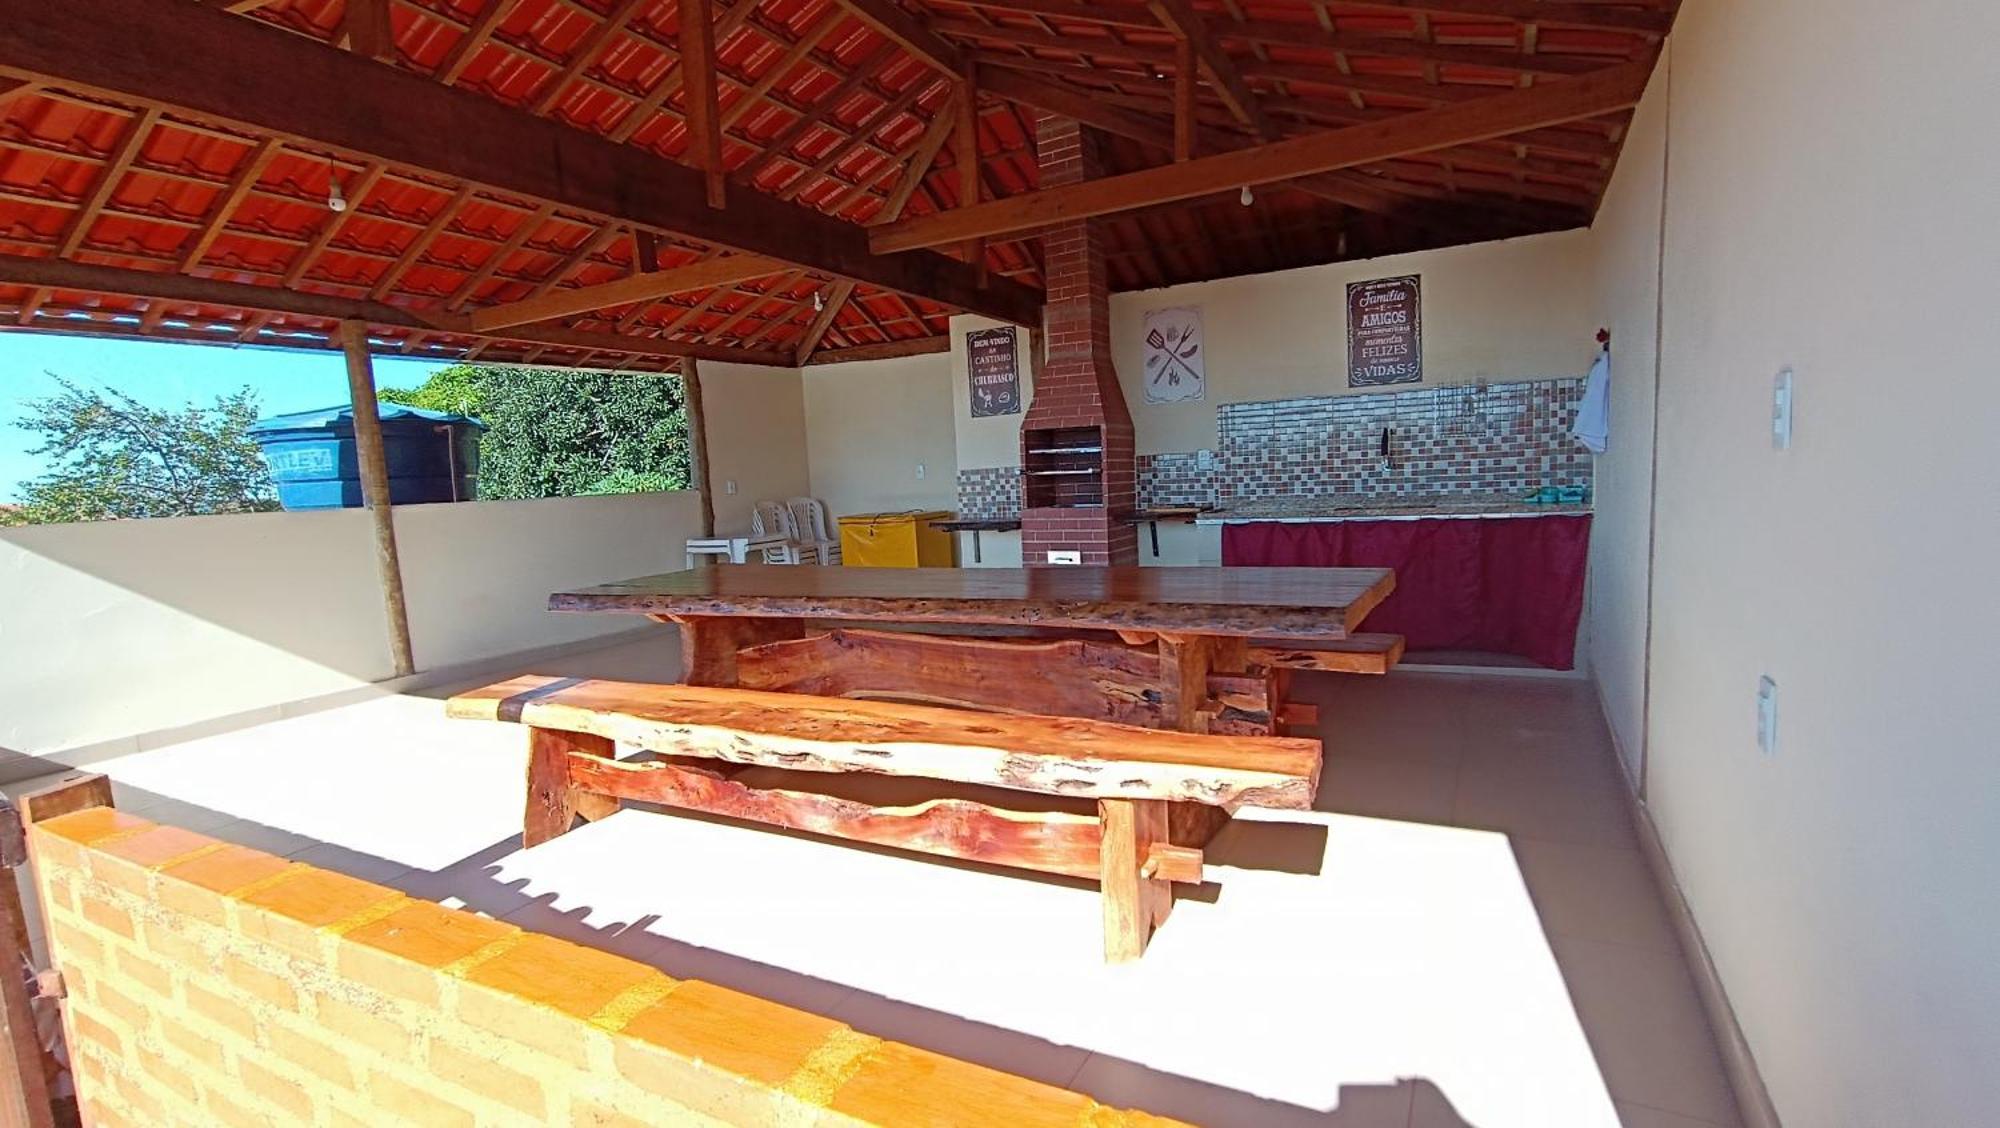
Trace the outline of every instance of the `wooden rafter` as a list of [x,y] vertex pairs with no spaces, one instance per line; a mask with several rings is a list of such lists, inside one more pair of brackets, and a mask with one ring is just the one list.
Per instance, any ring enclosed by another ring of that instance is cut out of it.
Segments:
[[[800,206],[745,192],[725,210],[705,207],[705,178],[698,170],[508,107],[482,96],[444,89],[427,76],[363,60],[261,21],[236,18],[186,0],[0,0],[0,71],[103,97],[146,105],[339,152],[371,157],[488,189],[500,196],[543,202],[739,251],[786,259],[814,272],[919,295],[941,304],[1020,324],[1038,320],[1040,293],[1004,278],[981,283],[977,271],[939,255],[873,255],[864,229]],[[299,98],[300,89],[341,91],[339,98]]]
[[722,112],[720,122],[722,128],[726,130],[762,103],[763,99],[807,57],[816,46],[842,22],[839,8],[829,6],[821,17],[784,52],[744,93]]
[[268,139],[254,146],[238,167],[228,186],[216,200],[205,223],[184,251],[178,268],[183,272],[191,271],[202,260],[226,227],[227,220],[238,208],[281,150],[282,144],[275,139]]
[[753,180],[761,170],[773,161],[786,157],[797,142],[817,128],[894,57],[895,49],[890,43],[883,43],[852,69],[808,111],[800,114],[767,143],[763,151],[736,171],[736,178],[747,183]]
[[936,83],[928,81],[914,82],[895,98],[883,102],[859,121],[846,137],[829,148],[827,153],[785,184],[778,194],[782,199],[792,199],[828,173],[858,147],[898,116],[910,110]]
[[871,219],[871,223],[888,223],[900,218],[909,200],[932,166],[938,154],[953,134],[959,111],[954,105],[941,108],[909,154],[901,177],[886,199],[882,207]]
[[407,245],[392,266],[382,274],[370,290],[370,298],[380,301],[392,292],[405,273],[417,263],[449,225],[472,195],[474,187],[469,183],[461,186],[432,214],[423,230]]
[[865,24],[902,48],[911,55],[947,77],[956,77],[962,74],[966,64],[958,49],[936,34],[920,19],[904,11],[891,0],[838,0],[839,4],[852,13]]
[[131,117],[87,194],[80,202],[57,245],[56,255],[66,258],[74,254],[84,243],[90,229],[111,199],[141,151],[160,115],[156,108],[146,108]]
[[[643,97],[637,101],[607,134],[613,141],[626,142],[654,116],[683,86],[688,75],[685,65],[674,67]],[[756,9],[758,0],[740,0],[714,22],[711,38],[711,50],[720,48],[744,26]],[[718,138],[726,130],[728,122],[718,114],[714,119]]]
[[465,279],[446,304],[446,308],[455,311],[461,310],[504,263],[532,238],[554,214],[554,204],[544,204],[533,213],[523,218],[506,240],[490,252],[482,265]]
[[818,346],[845,306],[854,289],[853,282],[842,281],[834,285],[831,291],[823,299],[823,304],[795,349],[795,362],[803,365]]
[[671,294],[736,283],[769,275],[784,268],[784,263],[750,254],[715,258],[656,272],[629,276],[587,287],[553,290],[541,296],[476,310],[469,317],[473,331],[485,332],[644,301],[649,301]]
[[[1237,66],[1222,49],[1203,20],[1188,0],[1150,0],[1151,9],[1165,27],[1190,48],[1209,77],[1216,92],[1233,115],[1260,137],[1267,139],[1275,137],[1275,131]],[[1177,67],[1185,63],[1185,54],[1177,50],[1175,60]]]
[[612,10],[582,42],[560,69],[540,86],[538,94],[529,106],[536,115],[547,115],[568,90],[572,82],[594,64],[602,54],[627,26],[653,0],[618,0]]
[[521,0],[488,0],[488,6],[453,47],[433,76],[440,82],[448,86],[456,83],[481,49],[491,38],[500,25]]
[[949,213],[907,219],[872,230],[871,244],[881,253],[946,244],[968,238],[1028,230],[1057,221],[1087,217],[1361,165],[1607,113],[1636,105],[1653,68],[1650,61],[1621,65],[1588,75],[1488,97],[1473,103],[1404,115],[1382,123],[1287,139],[1252,148],[1026,194]]
[[284,276],[282,283],[286,288],[296,288],[319,258],[332,244],[350,219],[354,216],[388,171],[385,163],[373,162],[368,165],[343,189],[347,205],[345,209],[331,212],[325,225],[300,254],[296,256]]

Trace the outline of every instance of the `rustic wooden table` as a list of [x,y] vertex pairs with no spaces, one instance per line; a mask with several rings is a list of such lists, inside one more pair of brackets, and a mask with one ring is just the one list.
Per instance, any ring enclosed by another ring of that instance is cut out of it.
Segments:
[[[1393,574],[1383,569],[1061,567],[1005,569],[914,569],[820,568],[754,564],[700,568],[555,593],[548,604],[555,611],[641,614],[680,626],[686,682],[697,684],[839,695],[895,697],[1013,712],[1080,716],[1152,727],[1253,734],[1274,732],[1278,719],[1266,679],[1244,667],[1250,637],[1342,641],[1394,587]],[[987,638],[918,633],[940,627],[981,627]]]

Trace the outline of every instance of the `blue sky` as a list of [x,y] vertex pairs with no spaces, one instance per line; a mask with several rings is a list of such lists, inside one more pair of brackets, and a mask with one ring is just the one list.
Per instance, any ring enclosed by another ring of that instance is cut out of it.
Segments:
[[[338,352],[255,348],[231,348],[161,342],[76,337],[42,333],[0,332],[0,502],[16,500],[21,483],[44,472],[44,459],[26,453],[39,444],[39,438],[19,427],[28,402],[58,393],[57,375],[83,387],[120,390],[153,407],[177,407],[193,401],[209,407],[217,396],[248,386],[257,392],[262,414],[279,414],[344,404],[348,397],[343,359]],[[435,362],[377,358],[375,375],[380,386],[416,385],[441,366]]]

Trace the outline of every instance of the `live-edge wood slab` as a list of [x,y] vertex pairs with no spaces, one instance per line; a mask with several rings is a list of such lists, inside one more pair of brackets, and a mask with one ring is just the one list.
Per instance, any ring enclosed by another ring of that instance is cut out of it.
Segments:
[[1394,590],[1393,572],[1382,568],[1058,567],[1036,568],[823,568],[748,564],[709,567],[639,578],[552,594],[548,606],[555,611],[632,613],[659,616],[727,616],[1044,626],[1200,635],[1338,640],[1349,637],[1367,614]]

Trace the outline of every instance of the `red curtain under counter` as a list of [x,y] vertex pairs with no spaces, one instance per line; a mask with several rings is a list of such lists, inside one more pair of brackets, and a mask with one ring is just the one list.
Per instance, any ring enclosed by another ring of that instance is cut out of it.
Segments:
[[1589,514],[1524,517],[1345,521],[1318,523],[1250,522],[1223,526],[1223,563],[1228,566],[1377,566],[1395,569],[1396,591],[1367,617],[1365,630],[1405,635],[1409,650],[1470,650],[1518,655],[1552,669],[1571,670],[1584,593],[1590,519]]

